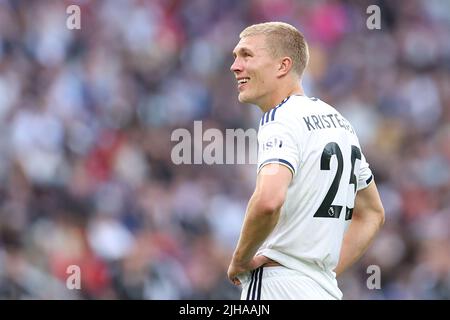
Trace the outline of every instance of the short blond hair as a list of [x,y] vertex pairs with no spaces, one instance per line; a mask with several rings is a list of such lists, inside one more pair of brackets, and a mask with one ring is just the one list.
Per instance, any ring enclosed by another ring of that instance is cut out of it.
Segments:
[[300,76],[302,75],[307,65],[309,58],[309,53],[308,46],[304,37],[303,34],[290,24],[279,22],[267,22],[265,23],[255,24],[248,27],[241,32],[239,36],[241,39],[245,37],[263,34],[266,36],[266,40],[272,55],[276,58],[284,56],[287,56],[291,58],[293,62],[293,70]]

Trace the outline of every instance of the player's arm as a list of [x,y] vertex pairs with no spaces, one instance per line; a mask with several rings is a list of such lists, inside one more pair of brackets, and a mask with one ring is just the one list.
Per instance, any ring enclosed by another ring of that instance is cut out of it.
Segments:
[[262,256],[255,257],[256,252],[264,241],[272,231],[278,222],[280,210],[285,200],[287,190],[292,178],[292,173],[286,166],[275,163],[271,163],[264,166],[258,173],[255,191],[249,201],[239,240],[229,267],[228,274],[229,279],[236,283],[236,275],[256,268],[265,263],[268,259]]
[[368,247],[383,224],[385,219],[383,206],[374,180],[372,183],[367,187],[357,192],[355,200],[355,205],[351,222],[347,231],[345,234],[338,264],[335,270],[337,277],[345,270],[361,257]]

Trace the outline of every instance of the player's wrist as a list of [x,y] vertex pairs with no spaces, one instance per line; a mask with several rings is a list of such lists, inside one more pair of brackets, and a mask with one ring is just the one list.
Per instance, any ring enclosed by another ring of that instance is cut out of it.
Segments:
[[249,258],[247,258],[243,255],[238,252],[235,252],[233,255],[232,260],[232,264],[239,267],[243,267],[247,265],[251,261],[251,257]]

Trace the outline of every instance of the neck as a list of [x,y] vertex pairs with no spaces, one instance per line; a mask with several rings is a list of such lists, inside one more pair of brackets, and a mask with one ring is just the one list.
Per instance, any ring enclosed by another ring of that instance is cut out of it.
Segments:
[[303,89],[300,83],[296,83],[295,85],[289,87],[285,87],[281,86],[281,90],[276,91],[271,93],[269,97],[264,103],[260,104],[258,104],[258,106],[264,113],[274,108],[279,104],[286,98],[292,95],[303,95],[304,93]]

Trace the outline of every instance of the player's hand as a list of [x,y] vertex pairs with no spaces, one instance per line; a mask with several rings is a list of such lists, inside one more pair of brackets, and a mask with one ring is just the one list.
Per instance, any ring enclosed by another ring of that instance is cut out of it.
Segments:
[[260,256],[256,256],[251,260],[247,263],[241,263],[233,258],[233,259],[230,264],[227,272],[229,280],[235,285],[241,285],[241,283],[237,277],[240,274],[256,269],[262,265],[270,261],[270,259],[262,255],[258,255]]

